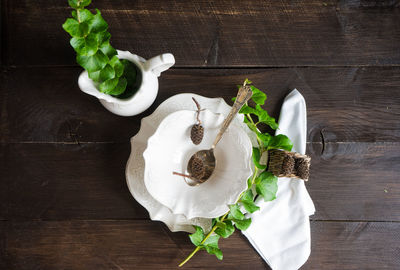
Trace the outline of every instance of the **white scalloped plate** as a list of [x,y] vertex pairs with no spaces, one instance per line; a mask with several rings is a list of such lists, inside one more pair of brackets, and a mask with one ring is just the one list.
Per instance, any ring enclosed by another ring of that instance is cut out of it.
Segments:
[[[180,110],[197,110],[192,100],[192,96],[200,103],[202,107],[210,110],[216,113],[220,113],[226,116],[229,112],[231,108],[222,98],[208,98],[196,94],[186,93],[182,93],[171,97],[166,100],[149,116],[142,119],[141,123],[141,127],[138,133],[131,138],[131,154],[128,160],[126,168],[126,177],[128,187],[132,195],[142,206],[146,208],[149,213],[151,219],[161,221],[166,224],[171,231],[180,231],[193,232],[193,225],[200,225],[206,232],[211,225],[211,219],[201,218],[188,219],[183,215],[177,215],[172,213],[170,209],[163,205],[153,198],[147,190],[144,183],[144,162],[143,153],[147,146],[147,141],[149,137],[153,135],[159,125],[164,118],[171,113]],[[243,122],[243,115],[238,115],[234,121],[237,125],[241,125],[249,136],[254,146],[257,141],[253,134]]]

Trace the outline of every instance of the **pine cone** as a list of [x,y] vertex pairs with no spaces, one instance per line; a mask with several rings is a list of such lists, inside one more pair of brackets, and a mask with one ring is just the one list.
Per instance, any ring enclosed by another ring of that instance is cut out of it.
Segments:
[[204,134],[204,130],[203,126],[199,124],[196,124],[192,126],[191,132],[190,136],[193,143],[196,145],[200,144],[203,138]]
[[297,175],[301,178],[307,180],[309,177],[310,172],[309,171],[309,162],[306,162],[308,161],[302,159],[298,159],[297,161],[296,159],[296,165]]
[[290,155],[286,154],[284,158],[282,163],[281,174],[284,174],[282,175],[287,176],[292,175],[295,163],[295,162],[294,158]]
[[204,176],[205,172],[205,168],[202,160],[196,157],[192,157],[189,161],[189,166],[191,169],[191,176],[196,179],[201,180]]

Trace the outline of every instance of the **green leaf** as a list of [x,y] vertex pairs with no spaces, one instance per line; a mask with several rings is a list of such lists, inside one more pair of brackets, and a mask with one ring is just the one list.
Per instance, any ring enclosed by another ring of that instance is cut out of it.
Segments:
[[91,0],[68,0],[69,5],[74,8],[76,9],[79,8],[83,8],[87,6],[91,3]]
[[69,5],[73,8],[75,8],[75,9],[79,7],[79,0],[68,0]]
[[96,14],[90,22],[89,28],[90,30],[90,32],[97,33],[102,32],[107,30],[108,26],[107,22],[105,21],[101,15],[100,11],[97,8],[96,10]]
[[226,229],[226,224],[224,222],[218,221],[217,221],[215,225],[216,226],[218,226],[216,227],[221,229],[224,230]]
[[264,146],[264,147],[268,147],[270,141],[272,136],[270,134],[266,133],[262,133],[258,132],[257,134],[256,132],[257,137],[263,142]]
[[278,128],[278,124],[276,123],[275,118],[271,117],[258,103],[256,106],[257,115],[259,119],[259,121],[268,125],[273,129],[275,130]]
[[104,43],[107,42],[109,42],[109,40],[111,36],[112,35],[108,32],[104,31],[104,32],[97,33],[93,33],[96,37],[97,42],[99,46]]
[[197,230],[192,234],[190,234],[189,237],[191,241],[195,246],[199,246],[203,240],[205,236],[202,228],[198,226],[194,225],[193,227]]
[[99,86],[99,90],[104,93],[109,94],[115,89],[119,82],[119,78],[115,78],[102,82]]
[[128,85],[134,85],[136,84],[137,74],[137,69],[135,65],[131,62],[127,60],[123,59],[124,60],[120,60],[124,67],[123,77],[124,76],[126,79],[127,77]]
[[262,169],[260,170],[264,170],[268,167],[265,165],[261,165],[259,162],[261,157],[260,150],[258,148],[254,147],[253,148],[253,152],[252,156],[253,162],[257,168]]
[[222,251],[218,248],[206,246],[205,248],[206,250],[209,254],[213,254],[220,260],[224,259],[223,258],[223,254]]
[[204,241],[203,245],[206,246],[214,247],[218,248],[218,242],[220,238],[220,236],[216,234],[213,234]]
[[257,113],[256,109],[252,108],[252,107],[245,104],[244,104],[242,108],[240,109],[239,113],[244,114],[255,114]]
[[88,56],[94,55],[97,51],[98,50],[97,43],[97,42],[94,35],[90,34],[85,37],[73,37],[70,41],[71,45],[78,54]]
[[113,67],[108,64],[100,71],[99,78],[102,81],[106,81],[115,77],[115,72],[113,68]]
[[78,19],[77,16],[77,11],[75,10],[74,9],[71,13],[73,18],[77,20]]
[[87,23],[80,23],[76,20],[72,18],[68,18],[62,26],[65,31],[69,33],[72,37],[82,37],[88,33],[88,27]]
[[247,189],[243,195],[242,194],[241,202],[244,208],[250,213],[252,213],[260,209],[257,205],[255,205],[254,201],[254,197],[251,189]]
[[206,239],[202,246],[203,247],[204,247],[209,254],[213,254],[220,260],[224,259],[223,258],[223,255],[221,250],[220,250],[218,246],[218,242],[220,238],[220,236],[216,234],[212,234],[208,239]]
[[252,85],[250,85],[250,87],[253,93],[251,98],[256,104],[260,105],[264,105],[265,102],[267,98],[266,94]]
[[252,80],[251,82],[247,77],[244,82],[244,85],[247,85],[252,84]]
[[117,54],[117,51],[112,47],[108,41],[100,45],[99,49],[106,55],[110,58]]
[[292,149],[293,145],[290,139],[286,136],[282,134],[279,135],[273,136],[272,135],[268,146],[268,148],[271,149],[281,149],[289,151],[293,150]]
[[229,219],[233,219],[242,220],[244,219],[244,215],[240,210],[240,208],[238,204],[234,204],[229,206],[230,210],[228,217]]
[[[217,223],[217,229],[215,230],[215,234],[216,233],[221,236],[221,237],[226,238],[233,234],[233,233],[235,230],[235,229],[231,221],[229,220],[224,220],[226,221]],[[221,223],[223,224],[220,224]]]
[[79,7],[83,8],[89,5],[90,5],[91,1],[92,0],[77,0],[80,2]]
[[[127,79],[124,77],[120,77],[117,86],[112,90],[108,93],[111,95],[117,96],[123,93],[126,89],[127,83]],[[116,79],[118,79],[117,77]]]
[[92,20],[94,16],[89,10],[85,9],[80,9],[79,12],[79,20],[82,24],[82,22],[86,22]]
[[249,219],[239,220],[234,220],[236,228],[238,228],[240,230],[244,231],[248,229],[248,228],[251,224],[251,218],[247,218]]
[[81,55],[77,55],[77,60],[78,64],[79,64],[90,73],[101,69],[107,64],[108,60],[108,58],[102,51],[98,50],[94,55],[90,56]]
[[124,70],[124,66],[116,55],[112,57],[109,63],[115,70],[117,78],[118,77],[119,77],[123,74]]
[[100,80],[100,74],[101,70],[97,70],[99,71],[89,72],[88,73],[89,78],[96,82],[99,82]]
[[276,199],[276,195],[278,188],[277,181],[277,177],[272,174],[271,172],[265,171],[259,175],[256,179],[256,192],[264,198],[264,201],[271,201],[275,199]]

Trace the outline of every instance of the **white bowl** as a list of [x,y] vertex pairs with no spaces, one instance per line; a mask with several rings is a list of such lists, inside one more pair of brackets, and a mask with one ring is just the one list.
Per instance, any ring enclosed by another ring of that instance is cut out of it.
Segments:
[[252,144],[245,131],[235,123],[231,124],[214,151],[216,159],[216,167],[211,177],[204,183],[197,186],[188,186],[182,177],[173,175],[173,171],[185,173],[188,161],[192,155],[199,150],[210,148],[224,119],[223,115],[213,113],[207,110],[202,111],[200,116],[204,129],[204,139],[199,145],[194,145],[190,138],[190,129],[196,121],[196,112],[184,110],[169,114],[161,123],[155,133],[148,141],[147,148],[143,154],[145,164],[144,181],[147,189],[151,196],[171,210],[173,214],[181,214],[190,219],[197,217],[210,218],[221,216],[229,210],[228,205],[234,204],[239,196],[247,187],[247,180],[252,174],[251,164]]
[[[157,220],[166,224],[171,231],[184,231],[193,233],[194,229],[192,225],[197,225],[202,227],[205,232],[211,230],[211,219],[207,218],[200,218],[188,219],[183,215],[174,215],[169,208],[161,204],[150,195],[145,186],[144,181],[144,162],[143,153],[147,146],[147,139],[152,136],[163,119],[168,115],[179,110],[196,110],[196,107],[192,100],[192,96],[205,108],[207,108],[214,112],[227,116],[231,108],[222,98],[208,98],[192,93],[183,93],[171,97],[160,104],[152,114],[142,119],[139,132],[131,138],[131,153],[126,166],[126,175],[127,185],[132,195],[149,213],[151,220]],[[251,139],[253,145],[257,146],[257,140],[253,132],[243,122],[243,115],[238,114],[233,121],[243,129]]]

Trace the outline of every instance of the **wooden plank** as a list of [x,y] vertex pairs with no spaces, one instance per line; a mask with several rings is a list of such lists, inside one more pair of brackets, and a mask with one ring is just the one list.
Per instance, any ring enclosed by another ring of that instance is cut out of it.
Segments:
[[311,176],[307,186],[316,208],[316,213],[313,219],[332,220],[375,220],[400,221],[400,185],[398,178],[400,159],[399,153],[400,143],[384,143],[329,143],[324,146],[320,144],[309,144],[306,151],[312,156]]
[[[333,0],[321,1],[316,0],[304,1],[231,1],[225,0],[217,1],[207,0],[188,2],[183,0],[175,1],[119,1],[97,0],[91,7],[99,7],[110,26],[113,45],[117,48],[131,51],[147,58],[165,52],[174,53],[179,67],[198,66],[211,67],[220,66],[286,66],[379,65],[400,65],[400,55],[398,47],[400,39],[398,7],[395,1],[337,1]],[[67,7],[67,1],[50,2],[46,0],[31,1],[27,0],[8,1],[7,34],[3,39],[6,43],[8,65],[75,65],[75,55],[69,45],[67,34],[60,27],[72,10]]]
[[6,52],[5,48],[7,47],[5,45],[6,41],[6,31],[5,33],[6,27],[6,18],[7,14],[6,9],[6,1],[0,1],[0,66],[2,66],[5,64]]
[[165,72],[160,78],[159,94],[154,105],[146,112],[138,116],[126,118],[114,115],[105,110],[96,99],[81,92],[77,85],[77,77],[81,68],[13,68],[6,71],[3,86],[3,126],[0,138],[3,142],[126,142],[139,130],[141,118],[148,115],[163,101],[173,95],[186,92],[191,92],[210,97],[223,97],[229,104],[232,97],[236,95],[237,90],[235,85],[240,83],[247,77],[268,94],[268,100],[265,106],[273,117],[278,117],[281,104],[286,94],[293,88],[299,89],[306,99],[308,112],[308,142],[322,142],[322,137],[325,142],[365,142],[400,141],[400,67],[380,68],[291,68],[256,69],[177,69]]
[[[113,144],[102,144],[96,143],[76,145],[72,144],[43,144],[30,143],[26,144],[2,144],[2,150],[4,157],[0,173],[0,190],[4,190],[6,194],[2,199],[0,207],[0,219],[18,219],[22,220],[33,219],[55,220],[74,219],[138,219],[149,218],[146,210],[131,197],[125,182],[124,168],[130,152],[129,143]],[[316,214],[312,218],[316,220],[355,220],[400,221],[400,183],[397,178],[400,173],[399,160],[400,143],[327,143],[322,154],[322,144],[308,144],[308,152],[312,158],[311,176],[307,186],[316,206]]]
[[[193,247],[185,233],[170,233],[166,227],[155,222],[139,221],[30,221],[26,222],[6,222],[6,256],[0,259],[10,270],[41,269],[176,269],[178,264],[186,255],[190,253]],[[352,222],[311,222],[312,240],[312,251],[309,261],[300,269],[398,269],[400,266],[398,250],[400,223]],[[202,251],[190,260],[184,269],[270,269],[243,236],[236,232],[232,237],[220,240],[220,247],[224,254],[224,260],[220,261]]]
[[125,181],[125,165],[130,153],[130,144],[83,144],[79,145],[63,144],[19,144],[1,145],[5,160],[0,171],[1,178],[0,189],[6,191],[6,195],[2,198],[0,207],[1,219],[70,219],[83,218],[87,219],[110,218],[147,218],[149,214],[131,196]]

